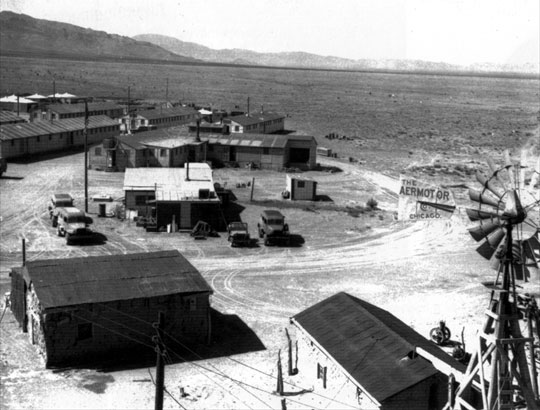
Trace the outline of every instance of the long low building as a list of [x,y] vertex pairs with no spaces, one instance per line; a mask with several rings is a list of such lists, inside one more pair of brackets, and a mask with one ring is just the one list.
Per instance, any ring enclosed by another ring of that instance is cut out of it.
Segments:
[[201,134],[200,139],[208,142],[208,148],[207,159],[225,164],[236,165],[242,167],[252,165],[258,168],[265,169],[281,170],[287,168],[312,169],[316,166],[316,154],[317,142],[313,136],[296,135],[250,134]]
[[263,169],[282,170],[287,168],[312,169],[316,166],[316,155],[317,143],[314,137],[301,135],[243,134],[200,133],[200,137],[184,128],[171,128],[130,135],[120,136],[90,149],[90,166],[105,169],[123,171],[128,168],[139,167],[181,167],[187,162],[199,162],[210,161],[217,165],[239,166],[243,167],[250,166]]
[[221,212],[220,201],[215,191],[211,167],[205,163],[186,163],[184,168],[134,168],[126,169],[124,180],[124,188],[126,209],[138,211],[138,215],[155,218],[157,229],[163,229],[168,225],[174,225],[181,229],[192,229],[198,221],[203,221],[208,223],[216,229],[222,229],[225,223]]
[[90,116],[105,115],[116,120],[124,115],[125,108],[123,106],[113,102],[108,102],[90,102],[85,105],[84,103],[77,103],[67,104],[63,103],[49,104],[35,109],[31,111],[31,121],[48,120],[58,120],[71,118],[86,117],[86,105],[88,108],[88,115]]
[[[85,141],[84,134],[84,118],[72,118],[72,119],[49,121],[41,121],[29,123],[6,124],[0,127],[0,155],[7,159],[61,151],[84,146]],[[119,126],[118,122],[104,115],[89,117],[87,138],[88,144],[96,144],[101,142],[104,138],[117,136],[119,132]]]
[[179,106],[180,107],[164,108],[158,108],[138,111],[134,114],[131,113],[125,116],[120,120],[122,124],[122,130],[129,133],[145,131],[151,129],[170,127],[187,124],[195,120],[198,114],[197,110],[191,107],[187,107]]

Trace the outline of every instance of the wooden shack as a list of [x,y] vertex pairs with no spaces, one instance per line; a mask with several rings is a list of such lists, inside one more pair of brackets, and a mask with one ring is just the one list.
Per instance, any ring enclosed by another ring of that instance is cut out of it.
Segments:
[[338,397],[343,408],[377,409],[384,410],[421,410],[442,409],[447,401],[448,375],[463,376],[466,369],[464,365],[456,360],[387,311],[346,293],[341,292],[310,307],[294,316],[290,322],[297,328],[298,342],[298,375],[301,385],[313,385],[316,393],[331,397]]
[[154,252],[61,259],[35,260],[11,271],[11,308],[18,323],[44,358],[47,367],[66,366],[82,363],[97,364],[106,358],[130,355],[141,350],[153,351],[152,338],[156,332],[152,325],[157,319],[159,311],[165,314],[165,333],[187,344],[207,343],[210,333],[210,296],[212,289],[193,265],[176,250]]
[[316,200],[317,194],[317,182],[311,179],[303,178],[294,175],[286,174],[286,193],[287,191],[286,199],[295,200],[309,200],[311,201]]

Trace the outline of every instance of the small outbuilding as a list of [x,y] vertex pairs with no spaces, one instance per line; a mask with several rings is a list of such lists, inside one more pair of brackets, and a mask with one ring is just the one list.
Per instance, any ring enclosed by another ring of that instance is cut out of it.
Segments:
[[138,215],[155,219],[158,229],[176,225],[180,229],[191,229],[201,220],[208,223],[215,229],[223,229],[225,224],[221,210],[221,203],[214,186],[212,171],[209,165],[205,163],[186,163],[183,168],[128,168],[125,173],[124,186],[126,209],[137,211]]
[[23,332],[28,332],[32,343],[43,356],[47,367],[72,365],[82,363],[95,364],[107,357],[114,357],[154,347],[151,338],[157,333],[151,324],[157,321],[159,311],[165,314],[165,334],[187,343],[208,343],[210,332],[210,295],[213,290],[193,265],[175,250],[121,255],[99,256],[63,259],[35,260],[11,271],[11,309]]
[[447,401],[448,375],[462,376],[466,370],[464,366],[390,313],[382,309],[346,293],[341,292],[308,308],[292,318],[291,323],[298,329],[298,372],[304,386],[313,383],[316,393],[331,397],[339,395],[340,407],[345,403],[349,407],[363,409],[402,410],[429,410],[442,409]]
[[308,200],[312,201],[316,199],[317,195],[317,181],[311,180],[312,179],[300,178],[294,175],[286,174],[286,194],[283,196],[287,199],[294,200]]

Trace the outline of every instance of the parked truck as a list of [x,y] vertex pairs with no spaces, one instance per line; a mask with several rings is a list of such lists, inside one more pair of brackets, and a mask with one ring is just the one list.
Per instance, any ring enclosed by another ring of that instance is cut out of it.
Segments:
[[50,199],[48,204],[48,208],[49,216],[52,222],[52,227],[57,227],[57,218],[58,220],[57,210],[60,208],[73,207],[74,203],[73,197],[69,194],[65,193],[57,193],[52,195]]
[[278,210],[265,210],[261,212],[260,219],[258,223],[258,230],[259,238],[263,238],[265,247],[266,246],[277,243],[288,245],[290,244],[290,237],[288,224],[285,223],[285,218]]
[[57,226],[57,232],[58,236],[65,237],[68,245],[78,241],[82,241],[90,239],[93,237],[93,233],[89,228],[89,224],[91,223],[91,219],[82,211],[74,207],[56,208]]
[[228,225],[227,229],[228,235],[228,240],[231,244],[231,247],[242,246],[248,246],[251,244],[251,240],[248,229],[248,224],[244,222],[233,222]]

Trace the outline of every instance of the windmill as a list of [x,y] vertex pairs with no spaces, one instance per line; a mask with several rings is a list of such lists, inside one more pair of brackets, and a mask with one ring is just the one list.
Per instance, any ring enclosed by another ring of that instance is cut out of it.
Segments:
[[[476,176],[482,190],[471,189],[468,194],[476,207],[467,210],[468,217],[477,225],[469,229],[471,236],[480,243],[477,249],[478,253],[490,261],[497,274],[494,282],[484,283],[491,291],[490,305],[486,313],[487,317],[478,342],[478,351],[471,357],[465,377],[456,391],[454,409],[476,409],[470,404],[469,387],[474,384],[481,392],[483,410],[515,409],[519,400],[525,402],[529,410],[539,409],[538,375],[535,363],[534,338],[531,328],[528,337],[523,337],[519,324],[520,315],[516,290],[516,280],[528,280],[532,269],[537,269],[540,256],[539,230],[540,224],[540,192],[538,188],[540,164],[535,165],[529,179],[525,178],[529,169],[520,163],[512,161],[509,155],[505,152],[503,167],[498,167],[492,160],[488,160],[489,176],[479,172]],[[528,346],[528,361],[526,347]]]

